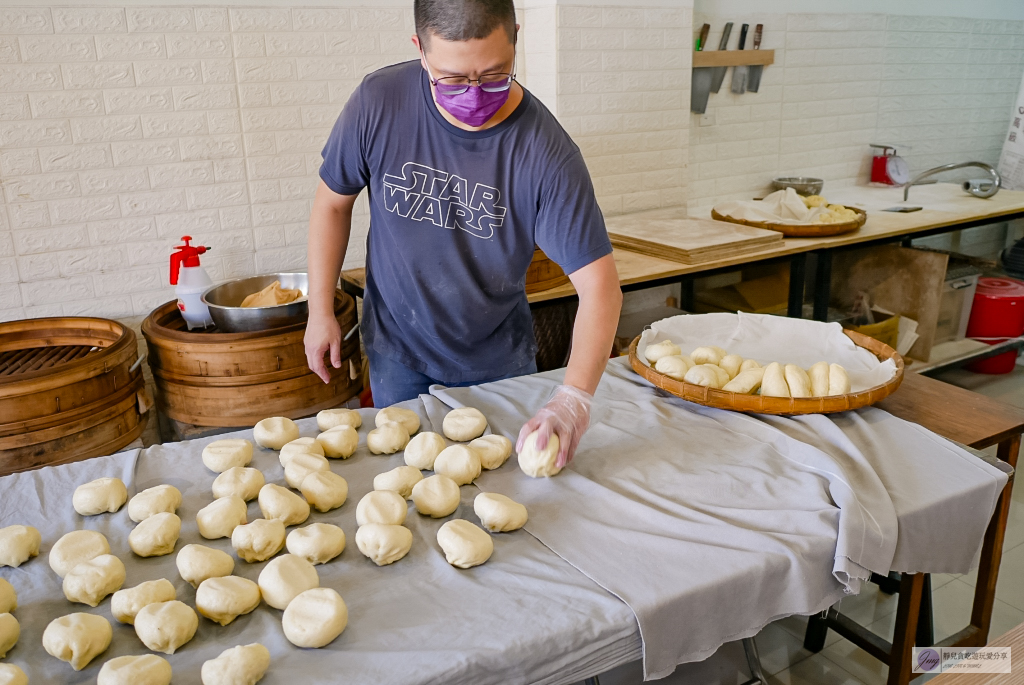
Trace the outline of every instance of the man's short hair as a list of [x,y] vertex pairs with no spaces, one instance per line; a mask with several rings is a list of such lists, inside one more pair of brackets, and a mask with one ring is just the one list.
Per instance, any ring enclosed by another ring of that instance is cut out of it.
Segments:
[[486,38],[498,27],[504,28],[511,42],[515,43],[516,21],[513,0],[414,0],[414,11],[416,32],[425,51],[433,34],[445,40],[452,41],[463,41]]

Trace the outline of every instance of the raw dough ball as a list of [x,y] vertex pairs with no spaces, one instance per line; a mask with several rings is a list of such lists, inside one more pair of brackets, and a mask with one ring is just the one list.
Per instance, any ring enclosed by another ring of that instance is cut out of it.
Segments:
[[253,433],[255,441],[262,447],[279,450],[287,443],[299,437],[299,430],[296,424],[290,419],[283,417],[272,417],[260,421],[254,426]]
[[257,497],[260,490],[265,483],[265,479],[261,471],[255,468],[247,467],[232,467],[219,475],[214,481],[212,487],[212,493],[216,499],[233,496],[247,502]]
[[744,394],[750,394],[756,391],[760,387],[764,372],[764,368],[756,367],[741,372],[733,379],[723,386],[722,390]]
[[387,422],[382,426],[370,431],[367,435],[367,446],[372,454],[392,454],[405,448],[409,441],[409,435],[403,425],[397,422]]
[[771,362],[764,370],[761,387],[761,396],[782,397],[787,398],[791,396],[785,375],[784,368],[777,362]]
[[719,374],[718,367],[710,364],[701,364],[690,368],[684,376],[684,382],[704,387],[708,387],[714,389],[720,389],[722,385]]
[[343,599],[335,590],[328,588],[314,588],[301,593],[289,604],[282,617],[282,625],[285,636],[295,646],[307,648],[319,648],[325,646],[334,640],[344,631],[348,621],[348,611]]
[[271,656],[266,647],[258,643],[243,646],[239,646],[223,651],[217,658],[207,661],[202,665],[201,678],[203,685],[253,685],[263,678],[271,662]]
[[226,552],[198,544],[189,544],[182,548],[176,556],[176,565],[181,578],[196,588],[205,580],[214,577],[228,576],[233,572],[235,563],[233,558]]
[[63,579],[62,589],[68,601],[86,604],[94,608],[108,595],[120,589],[126,578],[125,566],[116,556],[105,554],[75,566]]
[[370,523],[393,525],[401,525],[405,520],[407,513],[407,504],[404,498],[396,492],[389,490],[377,490],[367,493],[359,502],[356,509],[357,526],[361,526]]
[[330,466],[325,456],[310,453],[293,454],[284,469],[285,479],[290,488],[298,489],[305,477],[314,472],[325,471],[330,471]]
[[180,601],[173,600],[165,602],[150,604],[140,610],[136,616],[134,626],[137,635],[146,647],[152,651],[171,654],[192,639],[198,627],[198,616],[192,608]]
[[119,590],[113,594],[111,601],[111,613],[117,622],[132,625],[139,611],[144,607],[151,604],[169,601],[176,599],[176,593],[173,585],[167,578],[143,582],[135,587]]
[[79,486],[73,494],[73,506],[76,512],[83,516],[90,516],[105,513],[117,512],[127,500],[127,490],[123,482],[118,478],[101,478]]
[[734,354],[730,354],[723,357],[717,365],[728,374],[730,380],[734,379],[738,374],[744,360],[740,355]]
[[318,435],[316,440],[323,450],[326,457],[348,459],[357,449],[359,440],[357,431],[352,427],[343,425],[331,429]]
[[434,465],[434,471],[439,474],[448,476],[459,485],[469,484],[481,474],[481,462],[477,453],[466,445],[453,445],[448,447],[439,454]]
[[41,535],[35,527],[20,525],[13,525],[0,529],[0,567],[6,566],[17,567],[29,559],[38,555],[41,541]]
[[403,526],[371,523],[358,527],[356,535],[356,544],[360,552],[379,566],[388,565],[404,557],[409,551],[413,540],[411,531]]
[[552,433],[544,450],[537,450],[536,443],[538,432],[534,431],[527,436],[522,449],[518,455],[519,466],[523,472],[534,478],[555,476],[561,471],[561,467],[557,466],[557,457],[560,447],[559,439],[556,433]]
[[698,347],[689,354],[695,365],[710,364],[717,365],[726,354],[720,348],[708,347]]
[[829,368],[829,395],[843,395],[851,392],[851,386],[849,378],[845,369],[841,365],[833,363]]
[[205,539],[216,539],[230,536],[236,526],[245,524],[247,520],[247,507],[245,501],[235,495],[216,499],[197,513],[196,519],[199,532]]
[[11,583],[0,577],[0,613],[11,613],[17,609],[17,594]]
[[256,583],[248,579],[236,576],[226,576],[207,579],[201,583],[196,592],[195,604],[199,613],[205,617],[224,626],[229,624],[239,616],[250,613],[258,607],[261,597],[261,589]]
[[298,488],[309,504],[321,512],[325,512],[343,505],[347,499],[348,487],[346,480],[339,475],[330,471],[320,471],[311,473],[304,478]]
[[481,436],[486,430],[488,425],[485,416],[477,409],[470,407],[463,407],[452,410],[444,417],[442,427],[444,435],[450,439],[459,442],[467,442]]
[[437,542],[445,553],[447,562],[459,568],[468,568],[479,565],[487,561],[493,553],[493,542],[486,532],[469,522],[461,519],[456,519],[443,524],[437,534]]
[[327,431],[333,428],[341,426],[349,426],[356,430],[362,426],[362,419],[359,411],[343,408],[329,409],[320,411],[317,415],[317,424],[320,431]]
[[161,657],[151,654],[136,656],[123,656],[112,659],[103,665],[98,675],[97,685],[169,685],[172,678],[172,667],[166,660]]
[[0,658],[4,658],[7,654],[17,643],[20,637],[20,625],[17,619],[11,613],[0,613]]
[[469,447],[475,451],[480,459],[482,469],[487,470],[497,469],[504,464],[511,454],[513,445],[511,441],[503,435],[492,434],[480,437],[470,442]]
[[52,570],[63,579],[74,566],[110,552],[110,546],[105,536],[98,532],[89,530],[81,530],[68,533],[61,537],[51,549],[49,556],[49,564]]
[[644,355],[649,363],[653,364],[663,357],[670,356],[677,356],[681,355],[681,351],[679,347],[670,340],[666,340],[661,342],[653,344],[647,346]]
[[756,360],[750,359],[745,359],[740,366],[740,373],[745,371],[756,368],[763,368]]
[[503,495],[495,493],[481,493],[474,499],[474,511],[481,521],[484,528],[492,532],[509,532],[520,528],[527,522],[528,516],[526,507]]
[[42,642],[45,651],[53,657],[69,663],[76,672],[86,667],[93,659],[107,649],[112,639],[112,627],[105,617],[84,613],[73,613],[56,619],[50,622],[44,631]]
[[283,548],[285,541],[285,528],[284,523],[277,519],[258,519],[249,524],[240,526],[234,530],[231,536],[232,547],[241,559],[250,563],[261,562],[275,555]]
[[331,524],[321,523],[315,523],[308,526],[291,531],[286,537],[286,546],[289,553],[303,558],[314,565],[326,563],[342,553],[346,545],[346,537],[344,531],[339,527]]
[[386,423],[391,422],[398,422],[404,427],[410,437],[420,429],[420,418],[414,411],[407,409],[396,407],[389,407],[379,411],[375,417],[375,424],[378,429]]
[[143,557],[161,556],[172,553],[180,533],[181,527],[181,522],[179,517],[173,513],[161,512],[146,519],[137,525],[131,532],[128,537],[129,548],[137,555]]
[[413,486],[424,478],[419,469],[407,465],[397,467],[374,477],[373,484],[375,490],[388,490],[396,492],[404,498],[410,499]]
[[811,387],[810,380],[806,372],[800,367],[794,364],[787,364],[784,368],[784,373],[791,397],[796,398],[806,398],[811,396]]
[[811,395],[814,397],[823,397],[829,395],[829,373],[830,371],[829,362],[821,361],[813,364],[809,371],[809,376],[811,387]]
[[424,479],[414,486],[412,492],[412,500],[418,512],[435,518],[441,518],[449,515],[457,509],[461,500],[461,494],[458,484],[449,477],[439,474]]
[[261,511],[266,519],[277,519],[283,522],[285,526],[301,524],[307,519],[310,513],[310,506],[306,500],[285,488],[274,484],[267,484],[260,491],[258,498],[258,503]]
[[135,495],[128,503],[128,515],[131,520],[138,523],[156,514],[165,512],[173,514],[182,503],[182,495],[178,489],[170,485],[164,484],[147,489]]
[[0,663],[0,685],[28,685],[29,683],[27,676],[21,668],[15,665]]
[[280,451],[279,458],[282,467],[286,467],[293,457],[300,454],[312,454],[320,456],[324,456],[324,449],[313,437],[302,437],[291,441],[282,447]]
[[432,470],[435,459],[448,445],[442,436],[433,432],[423,432],[412,438],[405,449],[404,458],[407,465],[423,470]]
[[222,439],[211,442],[203,449],[202,458],[204,465],[214,472],[221,473],[236,466],[241,467],[247,466],[251,462],[253,454],[253,447],[251,442],[245,439],[234,438],[230,439]]
[[654,365],[655,370],[676,380],[682,381],[687,371],[693,366],[693,362],[687,357],[676,355],[673,355],[660,358]]
[[264,601],[273,608],[284,610],[297,595],[309,589],[319,587],[320,583],[318,573],[312,564],[303,557],[289,553],[276,558],[269,562],[259,575],[258,582]]
[[729,382],[731,379],[728,373],[719,366],[711,364],[705,365],[712,370],[716,374],[719,385],[720,388]]

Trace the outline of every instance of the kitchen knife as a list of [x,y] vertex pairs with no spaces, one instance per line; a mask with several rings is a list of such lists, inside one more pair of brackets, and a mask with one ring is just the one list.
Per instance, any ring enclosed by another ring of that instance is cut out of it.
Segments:
[[[696,67],[692,69],[691,88],[691,111],[702,115],[706,110],[714,67]],[[703,51],[710,29],[710,24],[705,23],[702,27],[696,46],[696,52]]]
[[[734,66],[733,71],[731,85],[731,92],[737,94],[743,94],[746,90],[746,81],[749,67],[745,65]],[[743,24],[741,28],[738,50],[742,51],[744,48],[745,41],[750,24]]]
[[[747,91],[757,93],[758,91],[764,65],[753,65],[749,67],[747,82]],[[763,26],[762,24],[756,24],[752,48],[759,51],[761,42]]]
[[[710,92],[718,93],[723,82],[728,67],[715,67]],[[727,49],[728,41],[730,37],[733,23],[728,21],[725,26],[719,46],[720,51]]]

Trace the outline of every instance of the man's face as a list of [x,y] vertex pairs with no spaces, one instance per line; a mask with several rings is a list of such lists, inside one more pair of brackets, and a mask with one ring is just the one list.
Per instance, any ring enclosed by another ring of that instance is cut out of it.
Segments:
[[415,34],[412,38],[413,42],[421,52],[421,63],[434,79],[457,76],[467,77],[474,80],[485,74],[508,74],[512,71],[515,54],[515,47],[504,28],[498,27],[488,36],[482,39],[473,39],[466,41],[447,41],[434,34],[423,45]]

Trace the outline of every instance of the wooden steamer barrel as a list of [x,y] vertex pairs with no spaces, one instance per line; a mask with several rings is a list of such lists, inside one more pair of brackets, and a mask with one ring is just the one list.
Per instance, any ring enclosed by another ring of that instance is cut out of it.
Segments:
[[[297,418],[314,414],[320,410],[338,406],[357,394],[361,388],[361,360],[357,335],[343,343],[341,369],[330,368],[331,382],[327,385],[308,369],[303,344],[305,322],[263,331],[236,333],[194,330],[188,331],[174,301],[161,305],[148,316],[141,327],[149,348],[149,362],[157,389],[157,406],[168,418],[191,425],[213,427],[250,427],[263,418],[274,416]],[[355,303],[351,297],[338,291],[335,298],[335,313],[344,336],[356,323]]]
[[559,265],[553,261],[539,248],[535,248],[534,255],[526,273],[525,289],[528,294],[541,292],[569,283],[569,279]]
[[114,321],[82,317],[55,317],[16,321],[0,324],[0,476],[24,470],[111,454],[135,440],[144,429],[150,404],[138,360],[136,336],[132,330]]

